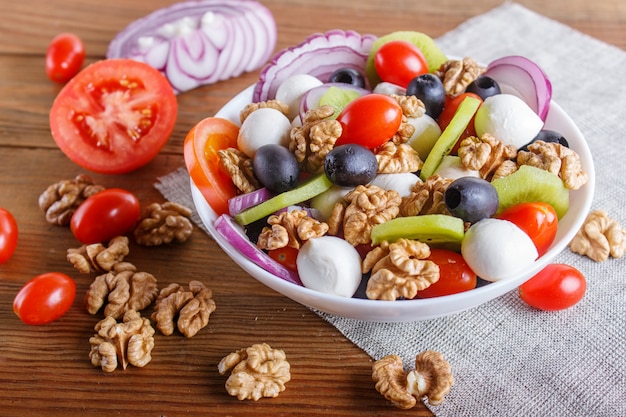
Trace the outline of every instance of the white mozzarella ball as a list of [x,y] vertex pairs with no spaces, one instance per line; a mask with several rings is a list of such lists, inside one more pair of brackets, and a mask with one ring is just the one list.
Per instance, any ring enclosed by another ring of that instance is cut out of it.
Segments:
[[424,114],[418,118],[410,117],[407,120],[408,123],[414,126],[415,130],[413,134],[407,142],[410,145],[416,150],[423,162],[430,152],[436,142],[441,135],[442,131],[437,122],[430,116],[425,114]]
[[485,99],[479,108],[475,116],[475,129],[478,136],[481,136],[486,133],[500,140],[506,145],[513,145],[518,149],[531,142],[543,127],[544,124],[540,117],[520,98],[511,94],[496,94]]
[[288,147],[291,128],[290,120],[282,113],[278,110],[271,108],[261,108],[251,113],[244,121],[241,126],[237,141],[238,148],[248,157],[253,158],[258,148],[268,144],[276,144]]
[[332,211],[336,203],[342,201],[344,196],[354,188],[342,187],[334,185],[331,188],[316,196],[312,199],[310,204],[312,208],[316,209],[324,220],[330,218]]
[[358,288],[362,279],[361,266],[361,259],[356,249],[346,241],[334,236],[322,236],[322,237],[310,239],[303,244],[298,253],[296,262],[300,279],[305,287],[318,291],[343,297],[352,297]]
[[486,218],[475,223],[466,231],[461,248],[463,257],[472,270],[482,279],[493,282],[503,280],[521,272],[532,264],[538,258],[538,252],[531,238],[521,229],[513,223],[507,220],[492,218]]
[[378,174],[369,184],[374,185],[386,190],[396,190],[402,198],[411,194],[411,189],[416,182],[421,181],[419,177],[412,173],[391,173],[387,174]]
[[478,171],[467,168],[462,162],[460,156],[449,155],[445,155],[435,172],[438,175],[443,178],[455,179],[463,177],[478,177],[480,176]]
[[300,106],[300,102],[303,95],[312,88],[320,86],[323,84],[321,80],[309,74],[297,74],[288,78],[280,84],[276,91],[275,99],[288,106],[289,108],[289,119],[291,120],[299,115]]

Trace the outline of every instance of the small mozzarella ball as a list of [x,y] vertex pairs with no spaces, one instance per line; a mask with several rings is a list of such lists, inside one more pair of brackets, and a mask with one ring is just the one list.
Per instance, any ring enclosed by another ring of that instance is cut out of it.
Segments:
[[446,155],[442,160],[435,172],[436,175],[437,173],[440,177],[445,178],[455,179],[463,177],[478,177],[480,176],[478,171],[467,168],[462,162],[459,156],[450,155]]
[[386,190],[396,190],[400,195],[401,198],[411,194],[411,187],[420,180],[418,176],[412,173],[390,173],[386,174],[378,174],[369,184],[374,185]]
[[486,133],[500,140],[506,145],[513,145],[518,149],[531,142],[543,127],[544,124],[540,117],[520,98],[511,94],[497,94],[486,99],[479,108],[475,116],[475,126],[476,132],[479,137]]
[[272,144],[282,145],[288,148],[291,128],[290,120],[282,113],[278,110],[271,108],[261,108],[251,113],[244,121],[240,129],[237,141],[238,148],[248,157],[253,158],[257,149],[265,145]]
[[493,282],[503,280],[521,272],[532,264],[538,257],[537,249],[528,235],[513,223],[506,220],[491,218],[487,218],[474,223],[466,232],[460,249],[463,257],[472,270],[482,279]]
[[410,116],[407,120],[408,123],[414,126],[415,130],[413,134],[407,142],[410,145],[416,150],[423,162],[430,152],[435,143],[441,135],[442,131],[437,122],[430,116],[425,114],[424,114],[420,117],[415,118]]
[[313,198],[310,203],[311,207],[317,210],[324,220],[331,217],[332,211],[336,203],[342,201],[344,196],[349,192],[353,190],[353,188],[334,185],[329,189],[318,195]]
[[321,80],[309,74],[297,74],[288,78],[280,84],[277,90],[274,98],[289,107],[289,119],[291,120],[299,115],[300,105],[300,101],[302,97],[306,92],[315,87],[320,86],[323,84]]
[[334,236],[322,236],[322,237],[310,239],[304,243],[298,253],[296,262],[300,279],[305,287],[325,293],[345,297],[352,297],[358,288],[362,279],[361,266],[361,259],[356,249],[346,241]]
[[380,94],[389,95],[395,94],[396,95],[405,95],[406,89],[398,85],[388,82],[381,82],[375,86],[372,92]]

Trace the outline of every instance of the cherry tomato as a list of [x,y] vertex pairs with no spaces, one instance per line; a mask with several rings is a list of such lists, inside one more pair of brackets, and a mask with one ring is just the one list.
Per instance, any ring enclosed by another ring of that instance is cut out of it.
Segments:
[[428,65],[425,57],[421,50],[416,46],[409,42],[400,40],[385,42],[375,54],[374,61],[375,69],[382,81],[389,82],[397,85],[406,88],[411,80],[417,76],[423,74],[428,73]]
[[586,289],[586,281],[584,275],[574,267],[564,264],[550,264],[541,271],[519,287],[519,294],[522,300],[529,305],[538,309],[549,311],[555,311],[565,309],[571,307],[579,302],[584,296]]
[[427,259],[433,261],[439,266],[440,272],[440,276],[439,280],[423,290],[417,292],[417,298],[428,298],[448,295],[470,290],[475,288],[477,283],[477,276],[467,264],[461,254],[447,249],[431,248],[431,254]]
[[510,221],[515,224],[529,235],[535,245],[540,256],[546,253],[553,242],[556,236],[558,228],[558,217],[556,212],[550,204],[542,202],[525,202],[509,207],[498,215],[498,218]]
[[25,323],[31,325],[39,325],[51,322],[59,318],[68,311],[74,301],[76,292],[76,284],[70,277],[62,273],[56,272],[49,272],[37,276],[33,278],[24,285],[17,294],[13,302],[13,309],[16,315]]
[[194,183],[217,215],[228,213],[228,200],[237,195],[237,190],[229,175],[220,168],[218,151],[228,148],[236,148],[239,127],[226,119],[214,117],[208,117],[196,124],[188,133],[184,142],[184,157],[186,166]]
[[177,112],[177,99],[169,82],[159,71],[144,63],[128,59],[110,59],[97,62],[87,67],[68,82],[57,96],[50,111],[51,132],[58,146],[73,162],[91,171],[108,174],[118,174],[130,172],[145,165],[155,157],[168,140],[176,122]]
[[294,248],[293,247],[287,247],[271,250],[268,251],[268,255],[273,259],[282,265],[289,269],[293,271],[297,271],[297,266],[296,261],[299,250]]
[[16,249],[18,236],[18,227],[14,217],[7,209],[0,208],[0,264],[4,263],[10,259]]
[[369,149],[373,149],[381,145],[391,138],[397,131],[400,126],[402,119],[402,110],[397,101],[387,95],[373,93],[362,96],[350,102],[342,111],[336,119],[342,124],[342,133],[336,142],[336,146],[352,143],[361,145]]
[[66,83],[79,72],[83,64],[85,57],[85,50],[82,40],[75,35],[70,33],[61,33],[52,39],[47,49],[46,56],[46,73],[50,80],[60,83]]
[[130,192],[119,188],[111,188],[97,193],[86,199],[76,210],[72,216],[70,223],[70,227],[75,237],[84,244],[105,242],[117,236],[124,235],[131,230],[140,217],[140,203],[136,196]]
[[[477,94],[471,93],[464,93],[458,96],[454,97],[447,96],[443,109],[437,121],[442,131],[446,128],[455,114],[460,104],[468,95],[478,99],[482,102],[482,100]],[[476,135],[474,124],[474,119],[473,117],[467,127],[451,151],[452,154],[456,154],[460,141],[467,137]]]

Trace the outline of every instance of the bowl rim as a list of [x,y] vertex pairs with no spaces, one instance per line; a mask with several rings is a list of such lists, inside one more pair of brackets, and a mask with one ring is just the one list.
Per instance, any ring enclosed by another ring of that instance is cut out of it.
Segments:
[[[324,293],[291,283],[271,274],[241,254],[214,229],[213,222],[217,217],[191,179],[190,184],[194,204],[203,223],[213,238],[227,255],[245,271],[263,284],[291,299],[312,309],[331,314],[353,319],[378,322],[406,322],[427,320],[462,312],[499,297],[516,288],[553,261],[566,247],[582,225],[591,207],[595,186],[595,172],[591,153],[584,137],[578,127],[559,105],[551,100],[546,126],[556,123],[565,123],[566,129],[559,129],[575,147],[589,180],[580,190],[570,191],[570,210],[558,223],[568,226],[564,232],[560,226],[555,241],[546,254],[537,259],[531,267],[506,279],[490,283],[468,291],[434,298],[393,301],[374,300],[359,298],[348,298]],[[239,93],[215,114],[215,117],[226,118],[239,125],[239,112],[245,104],[252,101],[253,84]],[[577,217],[571,217],[572,207],[576,208]]]

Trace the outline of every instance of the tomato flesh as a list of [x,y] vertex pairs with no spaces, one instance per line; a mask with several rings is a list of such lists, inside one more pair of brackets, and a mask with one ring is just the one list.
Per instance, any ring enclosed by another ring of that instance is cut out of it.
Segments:
[[3,208],[0,208],[0,264],[7,262],[12,256],[17,246],[18,232],[18,228],[17,223],[13,215],[7,210]]
[[299,250],[292,247],[283,247],[285,248],[274,249],[268,251],[268,255],[273,259],[282,265],[291,270],[297,272],[297,263],[296,261]]
[[184,158],[187,169],[194,183],[213,210],[218,215],[229,213],[228,206],[228,200],[237,195],[237,189],[228,174],[220,168],[218,151],[229,148],[236,148],[239,127],[228,120],[216,117],[208,117],[196,124],[188,133],[184,142]]
[[342,127],[342,133],[336,142],[336,146],[353,143],[361,145],[369,149],[374,149],[389,140],[398,130],[402,121],[402,110],[399,104],[390,96],[372,93],[360,97],[350,102],[337,117]]
[[477,276],[467,264],[461,254],[447,249],[431,248],[431,254],[427,259],[432,261],[439,266],[440,274],[439,280],[423,290],[417,292],[417,298],[430,298],[453,294],[470,290],[475,288],[477,283]]
[[584,275],[578,270],[570,265],[562,264],[550,264],[541,271],[519,287],[518,291],[521,299],[529,305],[541,310],[552,311],[556,311],[566,309],[575,305],[583,298],[586,291],[586,281]]
[[110,188],[95,194],[86,199],[76,210],[72,216],[70,223],[70,227],[74,235],[81,243],[88,244],[106,242],[117,236],[124,235],[130,231],[140,217],[140,204],[138,198],[129,191],[116,188]]
[[511,221],[529,235],[537,249],[539,256],[544,255],[548,250],[552,244],[556,236],[558,229],[558,217],[555,210],[550,204],[542,202],[527,202],[515,205],[508,208],[499,214],[498,218]]
[[56,97],[50,112],[50,123],[52,134],[58,146],[72,161],[85,168],[99,173],[112,174],[126,173],[144,166],[156,156],[168,140],[175,124],[177,113],[177,100],[171,85],[161,73],[147,64],[127,59],[110,59],[97,62],[87,67],[70,80]]
[[49,272],[37,276],[33,278],[22,287],[14,299],[13,304],[14,313],[25,323],[31,325],[39,325],[51,322],[59,318],[67,312],[71,306],[75,298],[76,292],[76,285],[73,279],[66,275],[58,272]]
[[395,40],[384,43],[375,54],[374,59],[374,65],[377,72],[382,81],[389,82],[400,86],[406,88],[411,80],[417,76],[423,74],[428,73],[428,65],[425,57],[421,50],[416,46],[409,42],[400,40]]
[[46,54],[46,71],[48,78],[52,81],[59,83],[66,83],[79,72],[83,64],[85,57],[85,49],[83,43],[80,38],[73,34],[69,33],[61,33],[52,39],[48,47]]

